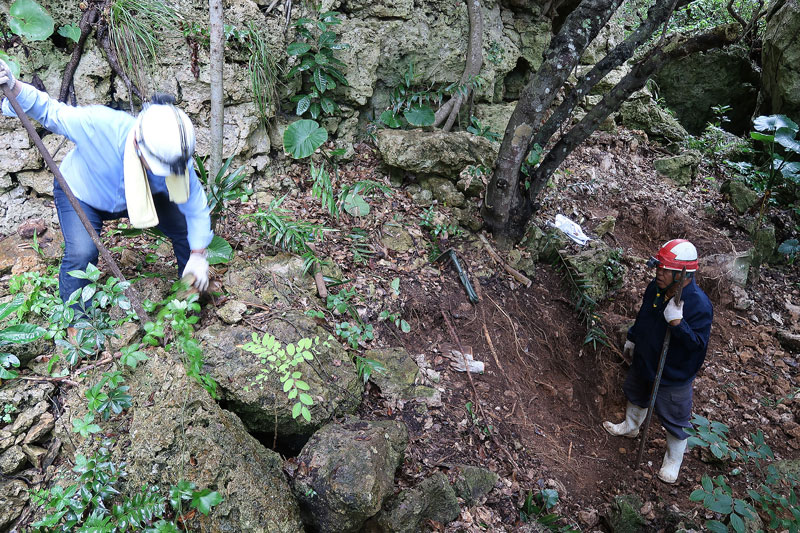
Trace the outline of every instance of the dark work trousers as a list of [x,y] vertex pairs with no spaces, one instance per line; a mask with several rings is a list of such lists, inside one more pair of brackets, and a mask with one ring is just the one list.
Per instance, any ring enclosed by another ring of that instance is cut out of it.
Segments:
[[[90,281],[71,276],[67,273],[74,270],[85,270],[89,263],[96,265],[99,253],[95,245],[58,182],[54,180],[54,198],[60,225],[65,244],[64,256],[61,263],[59,274],[59,295],[65,303],[74,291],[83,288]],[[157,227],[171,240],[178,264],[178,276],[182,272],[190,255],[187,226],[185,217],[176,204],[170,201],[167,194],[154,194],[153,199],[159,220]],[[78,200],[89,221],[100,236],[103,221],[118,219],[127,216],[127,210],[116,212],[102,211]]]
[[[682,440],[690,437],[683,429],[693,427],[690,423],[693,394],[693,381],[687,384],[676,386],[660,386],[657,395],[655,405],[655,412],[659,417],[663,427],[674,436]],[[652,391],[653,383],[642,379],[630,369],[623,385],[623,389],[628,401],[642,408],[648,408]]]

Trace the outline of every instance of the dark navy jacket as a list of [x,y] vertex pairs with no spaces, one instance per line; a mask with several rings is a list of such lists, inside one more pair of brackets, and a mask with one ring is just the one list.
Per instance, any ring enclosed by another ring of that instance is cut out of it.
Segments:
[[706,355],[713,316],[713,310],[709,299],[693,280],[682,290],[683,310],[683,318],[678,326],[669,326],[663,315],[666,303],[663,292],[659,290],[654,279],[647,287],[636,321],[627,334],[627,339],[635,343],[632,371],[643,380],[654,382],[667,328],[671,328],[671,338],[661,382],[665,386],[683,385],[692,381],[702,365]]

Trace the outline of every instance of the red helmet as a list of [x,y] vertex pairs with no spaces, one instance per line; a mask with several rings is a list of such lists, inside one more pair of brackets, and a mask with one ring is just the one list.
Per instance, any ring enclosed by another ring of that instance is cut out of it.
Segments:
[[674,239],[665,243],[659,250],[655,258],[657,262],[655,265],[665,269],[681,271],[685,266],[687,272],[696,272],[698,265],[698,257],[696,248],[692,243],[684,239]]

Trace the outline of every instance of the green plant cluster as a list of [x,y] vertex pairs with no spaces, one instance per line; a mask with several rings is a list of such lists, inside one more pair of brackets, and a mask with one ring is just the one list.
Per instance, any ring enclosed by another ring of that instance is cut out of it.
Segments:
[[[705,521],[705,528],[716,533],[728,532],[731,528],[736,533],[748,531],[746,520],[754,518],[758,514],[765,520],[767,529],[771,531],[784,530],[796,533],[800,527],[800,503],[796,494],[800,481],[793,473],[775,468],[773,451],[766,443],[762,430],[751,433],[746,447],[732,447],[728,440],[728,426],[695,414],[692,420],[694,428],[687,429],[690,449],[694,447],[706,448],[723,464],[736,462],[741,463],[730,471],[730,476],[745,475],[751,488],[746,489],[749,500],[737,498],[725,475],[710,476],[702,475],[701,486],[690,494],[690,500],[702,503],[705,508],[716,515]],[[758,484],[752,489],[753,482]],[[751,464],[755,469],[748,469]]]
[[524,523],[529,523],[536,522],[550,531],[557,533],[578,533],[581,529],[575,529],[576,526],[569,524],[564,524],[565,519],[552,511],[559,501],[559,497],[558,492],[554,489],[549,489],[543,488],[535,492],[531,490],[527,492],[526,497],[520,510],[520,521]]
[[[4,326],[0,325],[0,381],[4,380],[13,379],[18,376],[18,372],[12,369],[19,367],[20,362],[16,355],[3,351],[3,347],[14,344],[24,344],[32,342],[44,336],[46,330],[36,325],[24,323],[15,324]],[[1,322],[16,311],[23,305],[25,300],[24,295],[18,294],[15,298],[8,302],[0,304],[0,322]],[[4,417],[9,413],[4,411],[3,415]]]
[[[32,502],[45,510],[48,514],[33,524],[35,531],[58,532],[89,531],[99,533],[120,533],[128,531],[144,531],[150,533],[178,533],[183,530],[169,516],[181,516],[185,507],[206,515],[224,500],[218,492],[207,489],[198,490],[194,484],[183,480],[169,489],[169,498],[160,495],[158,486],[148,486],[130,496],[122,496],[118,487],[125,475],[124,464],[118,465],[112,461],[108,448],[110,442],[106,441],[101,449],[90,457],[78,454],[73,471],[79,476],[77,482],[66,487],[56,485],[49,489],[39,489],[32,492]],[[167,509],[167,501],[172,509]]]
[[298,39],[287,46],[287,54],[291,57],[296,57],[298,62],[287,74],[290,79],[300,76],[307,92],[295,95],[292,100],[296,105],[295,113],[299,116],[309,113],[314,120],[323,115],[333,115],[339,110],[339,106],[328,94],[339,84],[347,87],[347,81],[340,69],[346,65],[334,55],[334,51],[349,48],[348,44],[339,42],[339,35],[331,28],[341,24],[340,13],[333,11],[319,13],[317,19],[302,18],[293,23]]
[[284,345],[272,335],[266,334],[259,338],[258,333],[252,333],[252,341],[238,347],[258,356],[263,367],[256,376],[253,383],[263,388],[263,384],[272,374],[277,374],[283,390],[289,400],[295,400],[292,409],[293,419],[302,416],[307,422],[311,421],[310,407],[314,405],[313,397],[309,394],[310,388],[307,382],[302,379],[302,373],[297,367],[302,363],[314,361],[315,353],[318,353],[318,346],[330,347],[331,336],[326,340],[321,342],[318,336],[313,338],[301,338],[295,343]]
[[246,201],[252,193],[252,189],[241,184],[246,176],[243,165],[228,173],[234,156],[229,157],[213,177],[209,176],[208,171],[205,166],[205,158],[195,155],[195,159],[198,176],[207,193],[207,201],[211,219],[211,227],[216,228],[223,215],[231,211],[226,205],[234,200]]

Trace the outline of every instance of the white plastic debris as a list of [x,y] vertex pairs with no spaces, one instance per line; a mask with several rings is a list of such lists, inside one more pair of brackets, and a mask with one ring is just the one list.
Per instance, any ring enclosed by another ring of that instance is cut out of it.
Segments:
[[[467,351],[467,353],[462,355],[461,351],[455,350],[451,350],[451,361],[450,365],[452,369],[461,372],[465,372],[468,367],[470,373],[477,374],[482,374],[484,371],[484,363],[473,358],[472,354]],[[465,360],[466,358],[467,367],[465,367]]]
[[586,244],[591,239],[587,236],[585,234],[580,226],[568,218],[558,213],[555,218],[555,223],[553,225],[564,233],[570,238],[581,246]]

